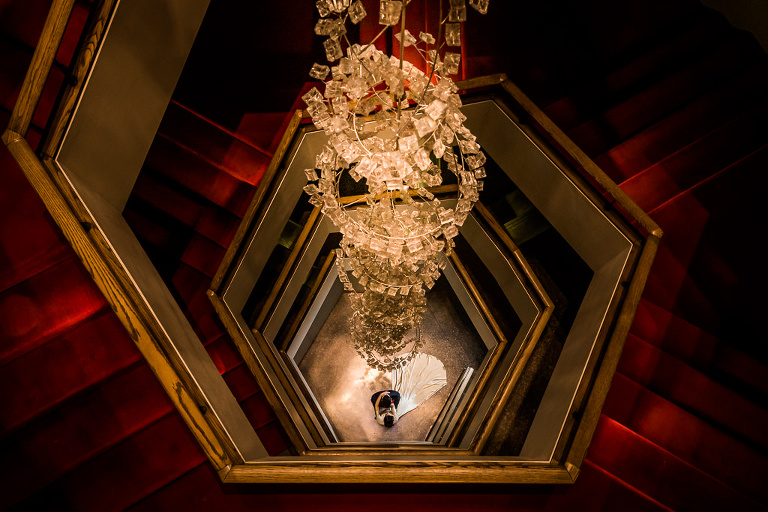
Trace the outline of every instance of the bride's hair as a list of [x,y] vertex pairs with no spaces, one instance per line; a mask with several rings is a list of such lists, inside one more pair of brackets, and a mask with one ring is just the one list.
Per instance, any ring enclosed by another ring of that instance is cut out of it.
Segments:
[[392,402],[391,396],[387,395],[382,395],[380,403],[380,407],[387,408],[389,408]]
[[394,424],[394,415],[390,414],[386,414],[384,418],[384,426],[387,427],[392,427]]

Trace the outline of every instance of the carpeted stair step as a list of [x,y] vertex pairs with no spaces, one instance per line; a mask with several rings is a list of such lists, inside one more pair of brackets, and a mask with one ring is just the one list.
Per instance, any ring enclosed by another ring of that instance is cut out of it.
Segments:
[[[45,0],[32,0],[25,2],[8,2],[0,5],[0,69],[0,122],[3,127],[7,126],[8,117],[14,106],[50,6],[50,2]],[[27,141],[33,149],[37,148],[41,138],[41,134],[55,105],[61,87],[87,20],[91,6],[91,2],[76,2],[74,7],[51,71],[42,92],[41,99],[33,116]]]
[[[52,221],[39,197],[28,183],[24,175],[5,146],[0,147],[0,179],[4,185],[0,189],[0,218],[4,219],[0,224],[0,293],[75,255],[67,245],[64,237]],[[6,116],[0,115],[0,122],[4,127],[8,120]]]
[[[7,409],[17,423],[23,421],[25,425],[23,431],[17,428],[4,439],[11,446],[18,446],[26,449],[13,453],[30,454],[28,448],[33,445],[47,454],[50,461],[45,470],[31,465],[23,466],[31,471],[19,473],[29,477],[34,474],[36,478],[19,478],[20,481],[37,482],[63,475],[92,455],[124,439],[143,425],[141,414],[135,414],[135,428],[123,418],[120,425],[123,430],[112,430],[113,437],[100,445],[88,439],[89,447],[56,445],[56,436],[46,435],[47,429],[38,425],[50,425],[53,432],[59,433],[59,426],[66,432],[78,432],[78,421],[87,421],[88,412],[101,410],[107,419],[111,419],[115,413],[129,410],[125,400],[116,399],[112,405],[97,405],[90,399],[117,395],[109,393],[105,387],[120,380],[122,375],[131,375],[130,386],[135,389],[138,385],[134,371],[120,370],[120,365],[110,368],[99,352],[103,347],[95,344],[89,351],[88,342],[103,343],[105,337],[112,341],[106,347],[114,348],[116,338],[127,337],[121,326],[118,332],[99,336],[98,321],[89,322],[42,347],[45,351],[33,351],[22,358],[12,361],[3,368],[7,373],[0,373],[16,387],[16,380],[9,377],[14,370],[19,376],[23,375],[22,362],[29,363],[37,354],[49,355],[48,349],[60,341],[62,348],[57,354],[74,358],[78,362],[69,364],[61,358],[49,359],[43,358],[44,363],[54,361],[64,369],[52,374],[50,379],[39,379],[36,388],[25,389],[16,395],[20,400],[24,398],[35,399],[37,407],[25,411],[14,406]],[[238,398],[246,400],[245,409],[250,420],[259,427],[259,432],[278,452],[285,449],[284,437],[277,425],[270,425],[264,421],[276,421],[259,392],[251,375],[243,375],[243,366],[239,360],[239,353],[234,356],[232,348],[221,343],[210,343],[208,349],[219,370],[224,372],[229,364],[237,370],[231,377],[225,372],[225,380],[237,384]],[[144,368],[146,382],[159,390],[159,396],[165,406],[162,412],[167,415],[172,409],[164,394],[159,388],[155,378],[141,360],[138,368]],[[42,286],[51,281],[67,289],[77,289],[75,285],[57,275],[41,279]],[[83,273],[78,274],[71,269],[64,269],[65,277],[85,279],[85,284],[92,286],[89,278]],[[89,368],[82,363],[88,360],[98,367],[95,373],[83,373]],[[83,338],[82,331],[96,330],[95,338]],[[109,369],[118,371],[118,376],[102,380]],[[22,437],[38,432],[38,442]],[[68,415],[69,427],[64,426],[60,414]],[[145,397],[140,403],[145,406],[152,403],[151,397]],[[22,283],[21,287],[34,288],[35,281]],[[50,439],[55,445],[40,444],[39,439]],[[135,354],[133,343],[128,340],[127,348]],[[81,459],[71,457],[72,452],[80,453]],[[23,495],[10,493],[7,499]],[[102,314],[98,320],[109,318],[107,314]],[[52,293],[57,289],[53,285],[48,291]],[[11,292],[17,293],[20,287],[16,287]],[[74,340],[71,345],[66,343],[70,338]],[[80,430],[80,435],[85,435],[86,431]],[[78,407],[84,401],[89,404]],[[24,188],[25,183],[19,183],[20,187]],[[12,304],[6,299],[3,304]],[[118,324],[112,316],[111,322]],[[99,360],[106,364],[98,365]],[[66,447],[65,454],[60,451]],[[51,385],[52,380],[57,386]],[[59,460],[59,465],[53,462]]]
[[765,91],[768,86],[768,60],[764,57],[743,73],[735,75],[721,85],[658,122],[592,159],[616,182],[621,183],[641,171],[665,158],[758,105],[765,101]]
[[176,269],[182,254],[193,233],[192,229],[180,222],[161,214],[153,218],[140,215],[139,211],[131,210],[124,210],[123,216],[157,270],[166,282]]
[[152,205],[140,205],[132,199],[132,207],[124,212],[124,216],[132,230],[162,277],[170,283],[173,276],[181,264],[186,264],[208,276],[209,284],[225,252],[225,248],[195,231],[189,226],[160,212],[151,215]]
[[[545,509],[553,511],[572,510],[588,511],[597,510],[605,511],[620,510],[647,511],[662,511],[669,512],[670,509],[657,501],[650,496],[645,494],[588,460],[584,460],[579,475],[579,485],[570,486],[563,494],[555,494],[548,500]],[[595,500],[595,496],[600,496],[599,501]]]
[[[229,384],[231,378],[241,393],[233,392],[238,400],[249,400],[258,389],[255,379],[246,366],[240,354],[226,333],[205,293],[210,286],[211,278],[198,270],[180,261],[170,284],[176,294],[179,304],[204,345],[212,361]],[[264,414],[254,417],[245,409],[247,418],[253,423],[263,424]],[[270,419],[277,420],[273,412]]]
[[[51,0],[26,0],[22,2],[4,1],[0,2],[0,11],[2,15],[0,19],[0,32],[4,38],[10,38],[30,49],[30,56],[36,46],[51,4]],[[71,15],[55,60],[57,64],[64,67],[69,66],[76,50],[81,35],[85,27],[93,2],[81,0],[75,2]]]
[[690,366],[706,375],[710,378],[763,406],[768,406],[768,367],[743,353],[724,343],[711,334],[645,299],[641,299],[630,332],[644,341],[683,361]]
[[5,462],[13,465],[14,471],[8,473],[0,482],[0,508],[4,508],[33,494],[93,458],[119,444],[125,439],[172,413],[175,409],[147,364],[137,364],[124,371],[104,380],[98,385],[70,400],[64,406],[51,411],[11,435],[0,440],[0,446]]
[[[690,321],[761,361],[766,360],[756,346],[762,330],[757,319],[762,317],[763,310],[752,298],[761,296],[766,285],[766,272],[761,252],[744,249],[742,245],[755,238],[755,228],[765,216],[763,192],[768,184],[764,170],[768,165],[768,145],[758,150],[688,190],[674,197],[650,213],[666,234],[658,252],[644,294],[649,301]],[[739,191],[739,194],[723,194],[722,190]]]
[[[32,58],[33,48],[24,47],[4,39],[0,39],[0,68],[3,72],[0,76],[0,111],[11,112],[18,98],[23,80]],[[64,80],[65,75],[61,68],[54,66],[44,87],[40,101],[32,119],[32,124],[39,129],[44,128],[51,113]]]
[[210,288],[211,279],[201,272],[181,262],[172,278],[171,287],[174,291],[182,308],[196,332],[204,344],[225,334],[225,330],[205,292]]
[[615,375],[603,410],[603,414],[651,442],[758,502],[766,502],[768,495],[762,475],[755,472],[754,468],[765,466],[768,461],[766,456],[755,450],[753,446],[741,442],[719,428],[704,421],[694,414],[676,405],[665,396],[650,391],[640,383],[620,372]]
[[182,263],[173,278],[173,284],[177,294],[191,323],[202,340],[215,339],[215,343],[205,344],[209,354],[238,401],[247,400],[251,404],[254,399],[262,406],[255,408],[244,407],[244,412],[254,426],[260,426],[266,423],[266,414],[270,415],[272,421],[277,420],[263,396],[259,400],[251,397],[259,391],[254,377],[250,372],[232,341],[224,331],[205,293],[210,285],[210,277],[191,267]]
[[178,415],[166,415],[129,437],[67,472],[58,479],[18,503],[12,510],[43,510],[55,508],[59,504],[65,504],[70,510],[103,512],[123,510],[137,499],[161,487],[204,461],[205,457],[187,427]]
[[[68,400],[65,407],[52,409],[0,441],[0,449],[4,444],[10,448],[5,452],[9,457],[17,453],[29,453],[28,448],[33,446],[36,453],[46,454],[47,463],[44,469],[21,463],[27,473],[18,476],[21,482],[27,480],[21,477],[37,474],[39,488],[114,446],[130,440],[131,436],[167,416],[176,416],[174,409],[148,366],[141,361],[122,371],[118,371],[112,376],[101,375],[98,385]],[[205,347],[227,383],[233,383],[236,395],[254,428],[263,429],[271,422],[276,421],[276,417],[239,357],[222,338]],[[53,432],[79,432],[75,439],[81,439],[86,446],[61,445],[49,432],[49,428]],[[24,497],[34,479],[29,479],[29,483],[4,494],[10,502]],[[56,363],[76,367],[81,358],[76,354],[65,354]],[[60,379],[41,379],[49,386],[58,386],[62,389],[71,389]],[[272,430],[264,429],[268,442],[274,443]],[[136,351],[130,340],[123,344]],[[115,341],[120,337],[117,333],[110,338]],[[72,458],[73,453],[80,454]]]
[[[264,393],[259,391],[248,396],[240,403],[243,411],[256,432],[260,440],[271,455],[275,455],[288,449],[290,443],[279,422]],[[238,375],[242,378],[242,372]]]
[[195,226],[195,231],[223,248],[228,248],[232,241],[240,224],[241,219],[228,211],[220,208],[210,208],[203,211]]
[[[261,441],[267,448],[278,452],[284,450],[288,445],[277,419],[266,398],[259,388],[254,377],[244,362],[241,356],[227,336],[221,336],[206,346],[206,350],[232,392],[235,398],[240,404],[245,416],[256,431]],[[269,426],[272,422],[276,425]]]
[[[202,272],[182,262],[181,262],[173,275],[172,280],[173,287],[184,306],[190,307],[192,303],[202,296],[204,297],[211,284],[211,279]],[[204,300],[208,301],[207,296]]]
[[158,173],[142,172],[136,182],[125,210],[143,215],[154,219],[157,214],[150,210],[155,209],[189,227],[223,247],[227,247],[233,238],[240,221],[239,217],[213,203],[206,198],[181,187],[169,180],[161,178]]
[[541,109],[563,130],[567,131],[586,121],[596,112],[600,112],[622,102],[641,90],[649,83],[671,73],[682,64],[697,58],[714,44],[719,42],[730,33],[730,27],[720,13],[707,9],[700,9],[692,16],[676,20],[652,41],[643,41],[641,54],[633,58],[622,55],[623,59],[616,69],[605,75],[596,77],[590,82],[581,84],[579,89]]
[[34,418],[115,373],[140,360],[141,355],[133,343],[119,343],[112,341],[124,335],[124,328],[110,310],[104,309],[96,316],[64,334],[0,367],[0,389],[5,397],[4,406],[0,411],[0,435],[21,427]]
[[158,173],[141,172],[134,185],[128,202],[124,209],[128,211],[141,211],[144,216],[155,218],[156,212],[143,212],[147,205],[176,220],[180,223],[193,228],[197,223],[206,207],[214,206],[204,198],[174,186],[174,183],[158,178]]
[[255,189],[251,184],[241,181],[234,175],[234,171],[225,169],[191,149],[162,136],[157,136],[149,151],[145,165],[172,181],[224,208],[239,217],[243,216],[249,204]]
[[265,149],[268,154],[274,154],[286,128],[292,117],[295,110],[295,108],[286,112],[248,113],[244,114],[238,126],[236,133],[238,137],[248,141],[252,144]]
[[645,494],[651,496],[662,504],[674,510],[737,510],[741,512],[764,511],[763,507],[752,499],[641,436],[625,426],[605,415],[601,415],[587,455],[588,460]]
[[238,134],[219,125],[175,101],[170,102],[157,133],[175,141],[184,147],[191,148],[242,181],[254,185],[259,182],[271,159],[271,153]]
[[40,35],[51,4],[51,0],[27,0],[23,1],[1,0],[0,7],[3,15],[0,19],[0,30],[5,38],[11,38],[30,48],[35,48]]
[[225,254],[226,250],[208,239],[194,232],[181,258],[182,262],[201,272],[212,280]]
[[[692,187],[698,182],[714,174],[756,150],[765,143],[763,129],[768,123],[768,100],[761,104],[660,161],[620,184],[621,188],[644,210],[650,211],[679,193]],[[629,174],[633,171],[624,167],[621,174]]]
[[[177,497],[191,509],[208,510],[211,504],[229,504],[236,508],[317,506],[317,496],[225,494],[186,427],[175,413],[144,363],[121,370],[99,383],[78,385],[73,376],[73,395],[0,438],[0,452],[17,473],[0,484],[0,500],[23,499],[14,509],[122,510],[135,504],[138,510],[178,509]],[[613,405],[628,407],[612,413],[619,421],[603,416],[578,484],[558,492],[490,496],[496,506],[551,510],[654,510],[681,509],[764,510],[740,490],[756,495],[754,476],[733,482],[740,475],[727,460],[718,468],[716,458],[740,451],[729,432],[717,430],[726,416],[711,424],[698,418],[706,408],[695,401],[696,377],[686,386],[630,365],[636,378],[664,394],[660,397],[620,374],[616,378]],[[145,219],[145,239],[157,238],[157,247],[176,252],[170,279],[194,328],[205,342],[210,355],[273,455],[289,446],[262,393],[223,333],[203,292],[218,256],[207,254],[211,247],[226,247],[230,233],[218,238],[213,233],[241,215],[254,190],[233,177],[248,177],[251,167],[238,165],[251,154],[241,146],[229,153],[226,144],[208,144],[193,133],[186,141],[161,140],[153,161],[170,182],[177,182],[189,192],[208,198],[221,207],[201,211],[218,213],[202,223],[205,214],[198,213],[194,224],[187,222],[195,207],[191,202],[180,208],[148,201],[170,219],[189,230],[183,246],[175,249],[169,233],[152,234],[151,219]],[[754,189],[764,188],[752,170],[741,173],[732,166],[697,186],[703,175],[692,175],[680,193],[655,209],[653,215],[666,231],[661,255],[648,286],[653,295],[644,301],[652,307],[660,295],[664,307],[713,332],[722,345],[730,346],[716,329],[730,320],[731,291],[745,292],[746,299],[763,296],[745,284],[758,259],[756,254],[742,254],[749,227],[732,221],[759,211],[756,191],[748,188],[741,197],[714,197],[723,182],[758,182]],[[756,102],[743,94],[742,84],[730,90],[734,98],[705,96],[710,102],[699,120],[686,106],[680,125],[665,124],[662,143],[651,135],[643,143],[621,145],[613,155],[639,161],[641,151],[652,155],[652,160],[632,173],[641,171],[712,131]],[[16,267],[30,269],[28,278],[9,283],[0,294],[0,314],[14,310],[2,305],[8,294],[63,264],[57,261],[33,267],[38,254],[48,254],[41,243],[40,250],[18,251],[12,258]],[[658,76],[665,57],[660,49],[657,62],[652,55],[622,76],[605,81],[622,92],[606,101],[608,108],[623,93]],[[456,499],[475,506],[476,495],[414,495],[411,503],[429,508],[439,504],[456,509]],[[634,106],[616,116],[631,121],[618,127],[630,134],[647,125],[645,109]],[[654,359],[671,366],[670,356],[631,339],[629,357]],[[45,347],[80,329],[78,322],[59,335],[42,336]],[[676,334],[685,320],[649,311],[660,322],[674,322]],[[4,368],[15,371],[15,362],[34,358],[36,350],[10,358]],[[706,356],[693,347],[702,364],[722,365],[711,352]],[[715,316],[694,314],[703,301],[708,303]],[[698,453],[696,442],[718,445],[711,453]],[[352,507],[371,503],[354,495],[346,498]],[[699,93],[675,92],[683,104]],[[716,83],[703,80],[689,89],[712,87]],[[675,349],[685,352],[691,346],[676,340]],[[730,395],[718,388],[714,394],[726,401]],[[45,318],[60,318],[58,309],[51,309]],[[123,378],[125,382],[108,394],[109,386]],[[730,404],[729,415],[746,410]],[[682,377],[696,375],[683,365]],[[744,307],[743,299],[735,301],[733,310]],[[704,29],[697,35],[705,39],[709,33]],[[667,430],[669,422],[682,428]],[[675,121],[676,112],[663,119]],[[669,400],[681,400],[682,409]],[[19,236],[7,229],[9,239]],[[665,334],[658,343],[669,344]],[[700,316],[712,318],[699,324]]]
[[[225,382],[238,402],[242,402],[256,395],[260,390],[253,376],[245,364],[240,364],[227,373],[223,375]],[[263,420],[264,414],[260,409],[259,414],[247,415],[252,422],[262,425],[270,421],[276,419],[272,410],[267,403],[267,414],[271,416],[271,419]]]
[[589,155],[598,155],[683,107],[694,99],[702,95],[747,69],[758,59],[764,59],[765,55],[752,36],[737,31],[734,38],[715,51],[691,63],[686,67],[663,79],[616,106],[568,131],[567,135]]
[[[484,494],[482,510],[522,510],[559,511],[567,510],[575,512],[600,510],[605,511],[623,510],[637,512],[671,512],[668,508],[645,495],[586,460],[579,476],[580,485],[570,486],[545,497],[535,492],[520,491],[513,494]],[[278,494],[222,493],[215,474],[209,466],[202,464],[128,509],[132,512],[144,512],[176,509],[191,512],[208,512],[210,502],[231,510],[300,510],[309,508],[316,509],[322,498],[316,493]],[[408,494],[407,510],[473,510],[478,508],[478,496],[470,493],[452,494]],[[356,494],[337,494],[327,502],[329,510],[358,510],[369,507],[371,503],[381,503],[391,500],[391,495],[368,493],[364,495]],[[196,489],[191,494],[188,489]]]
[[205,347],[211,360],[214,364],[221,375],[224,375],[229,372],[241,367],[243,365],[243,361],[236,349],[228,341],[225,336],[220,336],[204,346]]
[[[768,452],[768,410],[764,409],[687,365],[683,362],[635,336],[630,334],[627,339],[617,371],[689,412],[739,439],[750,446]],[[750,418],[750,422],[743,422],[744,418]]]
[[[520,5],[507,3],[496,7],[493,15],[482,18],[478,16],[466,24],[470,70],[470,76],[480,76],[505,70],[515,83],[538,105],[548,105],[569,94],[576,84],[594,82],[597,76],[607,74],[616,68],[616,63],[633,58],[630,54],[642,54],[644,45],[654,46],[663,32],[678,24],[687,25],[689,19],[703,9],[700,3],[687,1],[634,4],[623,4],[619,10],[615,2],[597,1],[587,7],[562,2],[557,5],[557,17],[553,18],[551,4],[530,4]],[[505,35],[491,40],[487,38],[488,33]],[[374,35],[380,30],[373,25],[370,35]],[[472,65],[475,58],[481,62],[476,66]]]
[[216,314],[210,301],[206,295],[201,293],[196,295],[189,300],[185,301],[184,308],[184,312],[193,328],[201,340],[205,342],[215,339],[223,333],[224,329],[219,318]]
[[4,341],[0,346],[0,365],[6,364],[12,360],[89,320],[107,306],[105,299],[92,281],[79,260],[74,257],[70,257],[23,282],[0,293],[0,336]]
[[[58,241],[60,243],[46,252],[30,255],[33,256],[25,261],[8,262],[5,266],[4,270],[0,275],[0,293],[5,291],[62,262],[72,256],[70,248]],[[18,224],[7,223],[0,225],[0,230],[6,231],[6,233],[0,233],[0,239],[13,240],[17,241],[24,238],[20,235],[15,237],[5,237],[7,231],[24,231]],[[18,256],[28,256],[29,253],[25,254],[27,247],[34,249],[34,240],[27,246],[18,243],[8,244],[8,248],[24,250],[13,254],[3,254],[9,259]],[[41,231],[44,239],[45,235],[44,229]]]
[[[34,494],[18,502],[12,510],[43,510],[64,502],[71,510],[85,511],[92,510],[102,512],[112,510],[121,510],[149,495],[207,461],[187,427],[176,414],[168,414],[70,470]],[[256,432],[271,452],[282,451],[287,446],[280,432],[275,430],[273,421],[259,426]],[[243,404],[244,409],[250,407],[249,402],[258,397],[258,393]]]

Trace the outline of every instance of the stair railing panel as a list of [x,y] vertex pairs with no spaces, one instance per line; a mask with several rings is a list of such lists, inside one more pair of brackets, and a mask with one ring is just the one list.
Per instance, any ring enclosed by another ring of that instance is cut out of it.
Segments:
[[58,164],[51,156],[56,154],[64,132],[71,120],[86,77],[105,38],[108,26],[118,2],[114,0],[98,2],[89,32],[77,53],[74,75],[61,97],[60,108],[54,115],[42,152],[44,161],[35,153],[25,138],[67,27],[76,0],[54,0],[7,127],[2,136],[3,141],[74,250],[143,355],[216,471],[225,474],[234,463],[242,462],[243,458],[217,413],[211,407],[208,398],[187,368],[153,311],[148,306],[109,240],[98,228],[98,223]]

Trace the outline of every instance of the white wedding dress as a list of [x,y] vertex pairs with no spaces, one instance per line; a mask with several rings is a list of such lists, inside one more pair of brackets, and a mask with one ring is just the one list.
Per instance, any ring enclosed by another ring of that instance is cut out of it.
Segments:
[[401,396],[397,411],[398,418],[419,406],[436,393],[447,383],[446,373],[443,363],[435,357],[424,353],[419,353],[403,368],[392,370],[391,375],[393,389],[399,392]]

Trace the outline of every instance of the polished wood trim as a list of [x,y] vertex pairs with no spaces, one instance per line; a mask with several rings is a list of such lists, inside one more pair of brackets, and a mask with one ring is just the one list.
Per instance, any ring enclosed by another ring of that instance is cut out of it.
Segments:
[[259,213],[260,208],[277,175],[282,161],[286,154],[306,112],[296,109],[288,125],[268,167],[261,179],[249,206],[214,276],[210,289],[223,296],[233,270],[232,263],[241,258],[243,249],[242,244],[251,230],[253,222]]
[[623,349],[630,328],[660,242],[659,236],[650,235],[642,249],[633,278],[630,282],[616,322],[596,376],[587,397],[586,402],[580,412],[581,419],[575,432],[572,443],[564,457],[565,464],[573,466],[578,469],[583,462],[596,427]]
[[296,382],[300,392],[309,406],[309,411],[316,421],[319,426],[319,430],[322,430],[330,442],[329,445],[338,441],[336,435],[330,423],[323,420],[324,415],[319,404],[314,399],[314,395],[309,387],[305,385],[301,371],[295,361],[284,351],[280,349],[279,353],[282,360],[294,381]]
[[500,460],[467,459],[459,460],[441,459],[421,460],[396,459],[382,460],[363,460],[347,457],[330,458],[323,460],[309,460],[303,457],[296,459],[276,458],[263,462],[251,462],[233,467],[223,480],[227,483],[378,483],[382,482],[403,484],[407,483],[418,484],[448,483],[505,484],[513,483],[524,484],[573,484],[573,475],[561,465],[511,462]]
[[511,395],[525,368],[527,362],[536,346],[549,318],[552,314],[553,308],[538,312],[539,314],[534,325],[534,331],[528,335],[523,344],[520,351],[516,354],[505,375],[501,389],[497,391],[479,431],[475,436],[470,445],[470,449],[480,454],[485,446],[497,421],[504,411],[503,407]]
[[77,198],[73,190],[60,190],[59,186],[65,179],[56,180],[49,173],[58,172],[53,161],[48,161],[49,170],[40,161],[20,134],[6,130],[2,138],[29,181],[43,201],[48,211],[71,245],[153,371],[209,459],[217,470],[234,463],[242,462],[233,446],[225,441],[227,437],[224,429],[214,414],[208,414],[209,410],[206,399],[186,372],[165,332],[132,284],[130,277],[123,268],[118,257],[111,250],[108,242],[82,205],[73,206],[67,199]]
[[494,86],[502,83],[508,79],[506,75],[500,73],[498,74],[494,74],[477,77],[455,82],[455,84],[459,91],[469,91],[476,90],[481,88]]
[[[300,395],[296,388],[297,386],[290,380],[291,374],[285,372],[281,359],[274,344],[267,340],[259,330],[252,329],[252,333],[259,347],[266,357],[268,365],[274,370],[278,382],[287,396],[289,403],[281,406],[285,408],[289,407],[299,415],[302,423],[306,428],[311,438],[311,442],[316,446],[324,446],[328,441],[324,433],[313,420],[307,409],[302,403]],[[311,447],[309,440],[303,440],[301,444],[296,446],[297,450],[306,446]],[[276,392],[275,384],[271,382],[273,392]]]
[[441,457],[476,457],[476,453],[470,450],[451,448],[426,442],[421,444],[415,443],[403,443],[392,442],[388,443],[357,443],[351,444],[341,443],[312,450],[303,455],[310,457],[342,457],[359,456],[382,457],[400,456]]
[[308,294],[306,299],[297,313],[296,320],[292,323],[281,344],[281,352],[287,350],[298,328],[303,321],[311,305],[314,301],[320,288],[328,274],[336,256],[335,251],[331,251],[326,258],[319,271],[318,276]]
[[502,359],[508,347],[508,341],[485,303],[463,264],[454,251],[449,257],[460,278],[470,292],[470,296],[477,305],[482,317],[488,324],[497,339],[497,345],[493,348],[489,359],[482,371],[478,373],[474,391],[463,408],[459,411],[458,418],[455,423],[447,438],[446,446],[452,447],[459,443],[465,434],[469,419],[474,416],[477,408],[487,393],[486,385],[494,371],[498,362]]
[[[457,184],[450,184],[448,185],[440,185],[426,189],[436,196],[459,192]],[[354,195],[352,196],[343,196],[339,198],[340,205],[354,207],[356,203],[364,201],[367,195]],[[380,200],[386,195],[393,196],[393,194],[389,192],[383,192],[385,193],[380,193],[374,196],[375,200]],[[415,189],[409,189],[409,195],[412,197],[422,197]],[[392,199],[399,199],[399,194],[398,196]]]
[[[508,341],[490,311],[482,295],[457,256],[454,252],[450,257],[459,278],[467,288],[470,298],[477,307],[483,320],[488,324],[498,343],[491,352],[491,356],[480,373],[472,394],[459,415],[449,436],[449,441],[443,446],[431,445],[434,453],[456,453],[456,446],[466,434],[469,419],[477,413],[476,409],[488,393],[487,383],[497,370],[496,365],[507,353],[510,347]],[[522,286],[528,290],[529,296],[537,298],[535,304],[539,312],[510,368],[504,370],[505,376],[499,389],[494,391],[494,406],[499,407],[508,399],[539,337],[543,331],[554,307],[537,279],[534,283],[526,277],[534,274],[519,251],[515,256],[505,255]],[[471,442],[474,451],[466,451],[476,455],[484,445],[501,413],[492,411],[485,414],[479,434],[474,435]],[[267,359],[274,360],[271,366],[287,391],[292,384],[272,353],[275,349],[264,338],[258,330],[254,328],[253,333]],[[339,453],[365,455],[369,453],[370,443],[347,443],[330,446]],[[298,415],[308,420],[308,415],[318,417],[317,411],[310,405],[312,411],[307,411],[298,399],[290,399]],[[274,290],[282,289],[281,281],[288,278],[287,270],[292,270],[294,258],[289,257],[281,271],[281,277]],[[388,443],[389,449],[401,454],[410,453],[412,445]],[[308,236],[300,236],[293,250],[297,255],[307,248]],[[303,394],[307,391],[298,377],[289,372]],[[304,228],[303,233],[308,231],[318,219],[310,218]],[[517,249],[504,231],[501,235],[507,238],[503,245]],[[328,449],[318,442],[318,448],[310,449],[303,455],[314,454],[316,450]],[[336,253],[332,252],[326,260],[324,267],[329,265]],[[296,329],[301,320],[297,318],[293,323],[292,330]],[[305,301],[304,308],[308,308],[311,301]],[[292,429],[296,426],[291,423],[285,427]],[[289,414],[279,416],[292,420]],[[488,234],[487,229],[480,224],[480,228]],[[419,448],[416,453],[424,454],[423,449]],[[270,308],[267,303],[263,310]],[[519,267],[525,267],[525,272]]]
[[[518,276],[519,282],[530,292],[530,296],[539,298],[540,303],[536,305],[538,312],[531,329],[523,340],[520,349],[513,359],[506,371],[500,387],[495,393],[491,405],[484,415],[479,429],[470,442],[469,449],[479,455],[487,442],[498,419],[501,415],[503,406],[509,398],[554,309],[552,302],[537,281],[535,283],[521,277],[533,272],[519,253],[518,260],[510,260],[508,255],[505,256]],[[472,295],[485,307],[483,314],[500,340],[500,344],[495,349],[488,364],[480,374],[473,394],[461,412],[454,428],[448,437],[447,446],[455,446],[460,443],[466,432],[468,419],[476,415],[478,406],[487,394],[486,384],[492,375],[498,362],[511,348],[481,298],[478,291],[460,260],[454,253],[450,256],[459,274],[470,289]],[[522,272],[520,266],[526,267],[528,272]],[[514,247],[514,243],[509,239],[507,243]]]
[[[304,483],[349,482],[372,483],[382,481],[409,483],[572,483],[582,462],[610,382],[662,231],[630,201],[624,201],[621,190],[609,180],[602,186],[651,234],[638,263],[640,275],[631,281],[605,356],[614,367],[601,367],[593,389],[589,393],[582,421],[564,464],[521,463],[502,458],[454,458],[465,451],[422,450],[418,447],[398,446],[393,456],[390,450],[379,457],[378,447],[358,450],[372,459],[334,451],[311,457],[268,457],[261,461],[245,463],[237,454],[215,414],[206,407],[207,401],[187,371],[162,327],[154,317],[105,237],[53,160],[39,161],[24,138],[28,129],[75,0],[53,0],[53,4],[9,123],[2,139],[52,216],[138,347],[221,478],[227,482],[287,482]],[[299,124],[303,113],[297,112],[292,119],[283,141],[267,171],[234,241],[214,279],[209,296],[225,322],[228,314],[233,333],[231,313],[215,293],[224,286],[228,265],[234,260],[261,202],[278,171],[278,167]],[[568,147],[569,140],[542,114],[534,120],[557,135],[558,142],[600,182],[600,172],[580,150]],[[480,87],[500,83],[528,111],[541,113],[502,74],[494,77],[463,82],[461,87]],[[53,154],[68,115],[57,113],[55,133],[45,143],[46,154]],[[435,453],[430,460],[412,458],[408,452]],[[66,97],[64,108],[69,108],[72,98]],[[263,373],[264,386],[270,385],[268,377]],[[79,65],[92,58],[85,56]]]
[[552,310],[555,306],[540,281],[517,246],[504,228],[493,216],[483,203],[478,201],[473,208],[477,213],[480,219],[495,233],[497,237],[505,246],[517,264],[516,266],[526,277],[530,284],[536,292],[534,296],[541,300],[540,308]]
[[42,147],[41,153],[46,156],[51,157],[55,156],[62,141],[91,68],[99,49],[115,10],[118,0],[99,0],[93,11],[87,35],[82,44],[73,66],[70,78],[66,85],[57,110],[53,114],[48,133]]
[[304,248],[304,244],[311,232],[317,227],[317,223],[320,216],[320,208],[315,207],[311,212],[283,266],[279,275],[258,315],[253,323],[252,328],[258,330],[262,330],[269,316],[272,312],[277,299],[284,287],[288,278],[294,270],[294,266],[300,254]]
[[508,341],[506,337],[490,311],[477,286],[472,280],[467,270],[456,253],[452,252],[449,258],[462,281],[467,288],[470,296],[476,304],[483,318],[488,324],[497,339],[498,347],[503,347]]
[[494,400],[494,404],[490,408],[491,414],[481,427],[481,433],[473,439],[470,448],[477,453],[481,453],[491,433],[492,429],[502,412],[501,408],[511,395],[530,356],[547,326],[549,320],[554,311],[555,306],[536,275],[525,259],[522,253],[503,228],[481,202],[476,202],[475,207],[477,215],[492,230],[505,246],[516,263],[515,268],[523,273],[527,279],[527,283],[535,292],[530,295],[540,301],[537,305],[539,312],[533,325],[533,329],[526,340],[509,368],[510,373],[505,379],[505,383],[501,391]]
[[572,158],[607,192],[641,225],[646,232],[658,237],[662,236],[661,228],[640,208],[635,204],[633,200],[600,169],[591,159],[516,86],[505,76],[501,84],[504,89],[546,132],[550,134],[566,153]]
[[40,38],[33,55],[32,60],[22,85],[8,125],[8,130],[21,136],[25,137],[30,125],[60,45],[76,0],[54,0],[48,14]]
[[568,160],[563,148],[559,146],[554,139],[550,140],[542,136],[540,127],[536,127],[536,122],[531,113],[527,113],[521,118],[519,109],[515,111],[500,98],[496,96],[493,100],[500,109],[514,121],[518,128],[536,144],[539,150],[551,160],[555,165],[591,203],[601,211],[623,235],[637,245],[643,240],[636,229],[627,223],[627,218],[618,209],[614,209],[616,205],[621,206],[618,202],[609,192],[605,191],[605,195],[589,183],[588,177],[594,179],[584,168],[580,172],[572,161]]
[[214,309],[247,365],[251,373],[255,378],[259,387],[263,391],[266,398],[278,419],[283,426],[295,450],[300,454],[305,452],[311,447],[297,429],[292,428],[293,422],[286,406],[275,391],[275,385],[271,380],[268,373],[254,353],[249,343],[243,336],[232,312],[224,301],[212,290],[208,290],[207,295],[212,304]]

